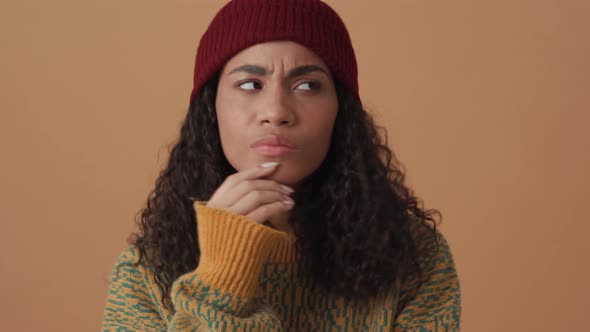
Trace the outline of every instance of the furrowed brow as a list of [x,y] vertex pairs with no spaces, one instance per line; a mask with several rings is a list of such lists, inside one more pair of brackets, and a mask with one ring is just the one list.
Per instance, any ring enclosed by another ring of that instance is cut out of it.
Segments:
[[[313,72],[320,72],[328,76],[329,76],[327,72],[321,67],[317,65],[304,65],[292,69],[288,72],[287,77],[289,79],[307,74]],[[257,65],[247,64],[238,67],[230,71],[228,74],[229,75],[240,72],[243,72],[255,75],[263,76],[267,76],[273,72],[270,72],[264,67]]]
[[287,78],[293,78],[299,76],[300,76],[313,72],[320,72],[326,75],[327,76],[329,76],[327,72],[321,67],[316,65],[305,65],[294,68],[288,72]]
[[251,74],[262,76],[265,76],[269,74],[268,70],[267,69],[263,67],[258,65],[247,64],[238,67],[230,71],[227,75],[229,75],[240,72],[245,72]]

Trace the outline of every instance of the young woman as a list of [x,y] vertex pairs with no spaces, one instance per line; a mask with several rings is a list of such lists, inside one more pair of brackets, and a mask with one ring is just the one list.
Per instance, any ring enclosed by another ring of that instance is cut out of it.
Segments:
[[356,59],[345,24],[329,6],[317,0],[232,0],[219,11],[201,39],[197,53],[191,102],[176,145],[172,149],[167,167],[159,177],[139,220],[140,233],[134,235],[114,266],[103,321],[104,331],[458,331],[460,326],[460,287],[449,246],[436,227],[437,210],[424,210],[421,203],[404,184],[404,173],[359,99]]

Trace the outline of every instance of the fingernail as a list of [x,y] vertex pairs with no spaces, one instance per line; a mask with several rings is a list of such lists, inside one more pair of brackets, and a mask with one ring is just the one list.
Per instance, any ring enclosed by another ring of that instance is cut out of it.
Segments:
[[294,201],[290,200],[283,200],[282,202],[285,204],[290,205],[294,205],[295,203]]
[[268,162],[261,164],[260,167],[264,168],[268,168],[277,166],[280,163],[276,162]]
[[289,187],[284,185],[280,185],[282,188],[290,193],[293,193],[294,191],[293,189]]

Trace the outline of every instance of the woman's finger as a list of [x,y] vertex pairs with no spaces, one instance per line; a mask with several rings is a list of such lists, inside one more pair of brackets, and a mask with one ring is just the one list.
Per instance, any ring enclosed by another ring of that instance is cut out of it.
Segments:
[[232,188],[243,181],[247,180],[256,179],[269,174],[276,170],[279,163],[277,162],[268,162],[249,169],[244,170],[233,174],[227,177],[225,181],[227,190]]
[[259,223],[263,223],[267,220],[272,216],[276,214],[290,210],[294,205],[290,203],[285,203],[280,201],[260,206],[256,209],[250,213],[245,216],[248,218],[254,220]]
[[293,200],[285,194],[275,191],[251,191],[233,205],[227,209],[233,212],[243,215],[248,215],[259,207],[277,202],[282,202],[286,204],[293,204]]
[[286,195],[290,195],[294,190],[277,182],[273,180],[266,180],[256,179],[254,180],[247,180],[243,181],[235,186],[224,195],[224,201],[226,206],[232,206],[238,202],[241,199],[251,192],[256,191],[275,191],[282,194]]
[[228,176],[212,196],[207,205],[208,206],[216,208],[223,208],[229,206],[224,202],[226,194],[242,181],[252,179],[254,179],[271,174],[277,167],[279,163],[273,162],[265,163],[252,168],[241,171]]

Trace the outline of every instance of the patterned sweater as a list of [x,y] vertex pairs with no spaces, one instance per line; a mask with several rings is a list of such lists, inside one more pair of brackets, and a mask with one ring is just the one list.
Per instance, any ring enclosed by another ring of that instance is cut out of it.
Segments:
[[[160,291],[153,279],[152,270],[143,265],[133,266],[139,256],[136,248],[131,245],[121,252],[113,268],[102,324],[102,331],[400,331],[459,331],[461,308],[460,287],[452,256],[448,244],[442,234],[438,253],[420,263],[429,277],[427,282],[409,299],[409,287],[400,287],[399,283],[391,287],[391,291],[385,292],[364,301],[347,300],[338,296],[305,286],[296,261],[295,238],[242,216],[225,210],[206,207],[205,202],[195,202],[198,221],[198,237],[201,255],[197,269],[179,277],[173,284],[171,290],[172,310],[162,304]],[[403,308],[397,306],[402,299],[406,304]]]

